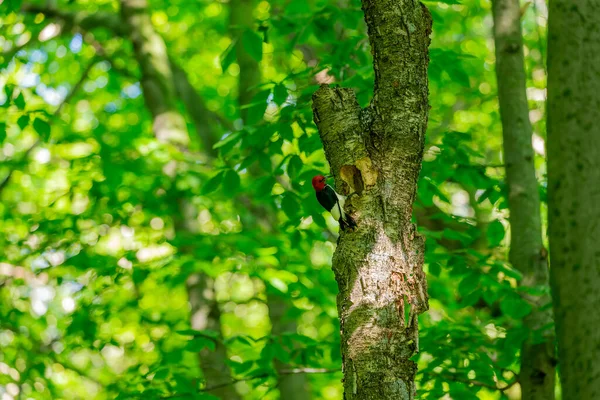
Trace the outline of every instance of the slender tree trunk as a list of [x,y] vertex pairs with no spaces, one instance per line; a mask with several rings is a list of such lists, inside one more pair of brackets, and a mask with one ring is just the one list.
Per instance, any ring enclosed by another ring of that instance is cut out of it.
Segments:
[[153,130],[157,139],[167,143],[185,146],[189,145],[189,139],[184,118],[177,109],[176,102],[176,92],[173,82],[173,74],[169,63],[166,46],[162,38],[154,30],[150,17],[146,12],[147,0],[121,0],[121,11],[123,22],[130,27],[129,37],[133,45],[135,57],[142,71],[141,83],[146,104],[153,118]]
[[[236,59],[240,69],[238,84],[238,102],[240,109],[240,116],[246,126],[248,122],[248,107],[261,81],[260,65],[247,51],[243,45],[243,35],[245,30],[254,30],[256,26],[254,14],[255,4],[254,0],[231,0],[230,5],[230,28],[233,38],[239,42],[236,48]],[[272,333],[276,335],[286,332],[296,332],[296,321],[284,321],[283,317],[288,310],[289,306],[283,298],[268,293],[267,299],[269,310],[269,315],[272,325]],[[306,376],[302,374],[292,374],[280,377],[278,385],[282,399],[291,400],[310,400]],[[268,229],[273,231],[277,224],[275,210],[269,210],[259,215],[264,220],[268,221]],[[286,365],[275,359],[275,366],[277,370],[290,369]],[[248,169],[251,175],[258,175],[257,167],[253,166]]]
[[[215,297],[214,280],[202,274],[193,274],[188,280],[187,284],[190,304],[192,309],[191,322],[192,329],[203,330],[207,329],[220,332],[220,309]],[[236,399],[241,399],[241,397],[235,390],[234,384],[222,386],[218,386],[232,381],[229,368],[225,362],[227,358],[226,348],[221,342],[217,342],[215,350],[204,349],[198,353],[199,360],[202,367],[204,378],[209,384],[209,386],[216,386],[209,393],[223,400]]]
[[548,95],[548,170],[549,232],[551,271],[550,275],[557,335],[563,399],[600,399],[600,393],[600,203],[600,2],[596,0],[552,0],[549,4]]
[[356,232],[342,232],[333,258],[333,268],[339,288],[338,309],[340,317],[345,400],[366,399],[415,399],[415,377],[417,366],[410,358],[418,351],[418,315],[429,308],[425,275],[423,271],[424,240],[417,232],[411,218],[418,177],[421,167],[428,113],[428,85],[427,74],[429,35],[431,31],[431,17],[425,6],[412,0],[363,0],[362,4],[374,59],[375,81],[373,101],[365,110],[360,109],[353,91],[349,89],[330,88],[324,85],[313,95],[314,116],[338,191],[343,194],[358,193],[347,200],[346,210],[359,222]]
[[238,42],[235,49],[236,53],[236,59],[240,69],[238,83],[238,102],[240,106],[240,116],[245,123],[247,122],[248,110],[246,106],[250,104],[253,97],[257,90],[256,86],[260,83],[261,78],[260,65],[248,52],[244,47],[243,39],[244,31],[255,29],[255,18],[253,14],[255,7],[254,0],[231,0],[230,5],[230,30],[233,38]]
[[[196,126],[196,131],[208,157],[214,156],[215,152],[212,148],[217,138],[216,124],[223,125],[223,119],[208,110],[200,97],[190,83],[185,72],[168,56],[164,41],[153,29],[146,11],[146,2],[142,0],[128,0],[122,2],[122,15],[102,12],[89,13],[84,11],[69,12],[46,5],[23,4],[22,11],[30,13],[42,13],[48,17],[63,21],[69,26],[74,26],[81,30],[92,30],[98,28],[106,28],[116,36],[133,40],[136,59],[140,64],[145,100],[154,120],[153,129],[156,137],[163,141],[182,147],[186,146],[189,140],[183,117],[178,111],[176,105],[178,97],[182,101]],[[193,327],[218,330],[220,312],[214,298],[214,294],[211,282],[202,282],[204,275],[192,275],[188,284],[190,300]],[[204,371],[205,376],[212,376],[216,383],[230,382],[231,378],[226,363],[226,352],[222,346],[217,346],[214,356],[209,354],[202,366],[210,366],[210,371]],[[240,398],[231,385],[223,390],[223,398],[234,400]],[[175,215],[174,220],[178,226],[182,228],[183,222]],[[211,371],[219,371],[220,375],[216,375]],[[155,45],[149,46],[150,41]]]
[[191,120],[194,122],[196,133],[203,147],[203,152],[209,156],[214,158],[217,154],[213,147],[219,139],[219,128],[225,124],[225,120],[212,112],[207,108],[203,98],[202,98],[191,84],[186,73],[181,67],[171,60],[170,65],[173,74],[174,84],[178,97],[183,103]]
[[[503,133],[503,141],[511,225],[510,262],[524,275],[520,285],[524,287],[548,286],[547,252],[543,245],[539,191],[535,171],[532,141],[532,129],[529,119],[529,110],[526,92],[526,79],[523,50],[519,0],[494,0],[493,5],[495,46],[496,50],[496,68]],[[552,322],[551,309],[540,309],[551,301],[549,296],[535,296],[527,295],[526,299],[532,306],[532,311],[525,319],[525,325],[531,332],[530,336],[523,344],[521,351],[521,367],[519,378],[523,400],[554,400],[555,374],[554,335],[549,326]],[[534,336],[542,337],[543,341],[534,339]]]
[[[153,119],[153,131],[158,140],[181,147],[186,147],[190,141],[183,116],[177,109],[176,85],[164,41],[154,29],[149,16],[146,11],[147,5],[146,0],[121,0],[121,16],[123,21],[129,28],[129,35],[133,45],[135,57],[139,64],[142,74],[141,82],[145,101]],[[220,312],[211,280],[200,274],[195,274],[189,278],[187,286],[191,308],[191,324],[194,329],[210,329],[220,331]],[[213,384],[232,382],[228,367],[225,363],[227,356],[225,346],[219,345],[214,353],[204,351],[199,354],[200,362],[206,381]],[[211,393],[225,399],[235,400],[240,398],[232,385],[226,385]],[[185,229],[185,222],[180,219],[187,214],[185,202],[181,200],[180,216],[174,218],[178,229]]]
[[[297,324],[295,319],[286,319],[286,313],[290,308],[288,303],[284,298],[268,293],[267,297],[269,312],[269,316],[272,326],[272,335],[280,335],[286,333],[297,333]],[[305,374],[297,373],[296,374],[280,375],[278,384],[281,400],[311,400],[311,394],[307,379]],[[288,370],[293,368],[278,360],[275,360],[275,366],[277,371]]]

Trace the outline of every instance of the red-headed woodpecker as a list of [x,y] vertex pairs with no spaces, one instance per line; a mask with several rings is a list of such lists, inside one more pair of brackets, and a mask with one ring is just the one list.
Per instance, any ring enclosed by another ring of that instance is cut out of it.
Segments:
[[318,202],[338,221],[342,229],[350,228],[351,229],[357,227],[355,220],[348,214],[344,210],[344,206],[346,197],[339,194],[330,186],[326,182],[325,176],[321,175],[317,175],[312,180],[312,185],[315,190]]

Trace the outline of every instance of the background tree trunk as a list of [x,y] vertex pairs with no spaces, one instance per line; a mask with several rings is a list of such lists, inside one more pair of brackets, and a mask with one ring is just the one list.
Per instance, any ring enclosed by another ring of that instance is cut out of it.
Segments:
[[230,29],[232,36],[238,42],[235,48],[236,54],[236,59],[240,69],[238,83],[238,102],[240,106],[240,118],[247,124],[248,106],[251,102],[261,78],[260,64],[252,57],[244,47],[243,40],[245,30],[255,30],[255,19],[253,14],[255,5],[253,0],[232,0],[230,4]]
[[373,101],[362,111],[352,90],[330,88],[324,85],[313,95],[314,116],[338,191],[343,194],[358,193],[348,200],[346,208],[359,223],[356,232],[342,232],[333,259],[333,267],[339,287],[338,310],[340,316],[345,399],[414,399],[416,364],[410,359],[418,349],[418,315],[428,309],[428,301],[425,275],[422,269],[424,253],[424,240],[411,222],[412,210],[422,160],[428,113],[428,87],[427,74],[429,37],[432,21],[428,10],[421,3],[405,0],[363,0],[362,4],[374,59],[375,80]]
[[[497,81],[503,132],[503,142],[511,228],[510,263],[524,275],[520,285],[524,287],[548,286],[547,252],[543,245],[539,189],[535,173],[534,158],[532,143],[532,129],[529,119],[529,110],[526,92],[526,77],[524,63],[519,0],[493,0],[493,7]],[[533,310],[525,319],[525,324],[531,333],[521,348],[521,367],[519,379],[523,399],[550,400],[554,398],[555,375],[554,336],[550,328],[552,321],[551,309],[541,309],[550,302],[549,296],[538,296],[526,295],[526,299],[532,306]]]
[[[195,125],[196,131],[208,158],[216,156],[212,145],[217,141],[217,124],[223,124],[224,120],[206,108],[201,98],[190,83],[184,70],[168,55],[164,41],[153,29],[147,10],[147,3],[143,0],[123,0],[121,15],[103,12],[89,13],[83,11],[69,12],[46,5],[42,6],[27,4],[22,5],[22,11],[30,13],[41,13],[48,17],[63,21],[67,25],[86,31],[98,28],[107,28],[113,35],[131,39],[134,44],[134,52],[142,73],[141,79],[145,102],[154,120],[153,133],[163,142],[186,148],[189,138],[183,115],[177,109],[177,101],[182,100]],[[220,311],[216,302],[212,280],[204,282],[205,276],[200,273],[191,276],[187,286],[191,308],[191,324],[194,329],[210,329],[220,331]],[[204,352],[199,353],[199,359],[205,359],[200,363],[207,380],[214,381],[213,385],[232,382],[228,367],[225,362],[227,356],[224,346],[218,344],[214,353]],[[232,385],[228,385],[211,393],[233,400],[240,398]],[[180,216],[172,216],[179,233],[188,230]],[[184,206],[185,202],[182,203],[181,215],[188,213]],[[148,46],[151,40],[156,46]]]
[[[142,72],[141,82],[145,101],[153,120],[153,130],[157,139],[167,143],[185,147],[190,142],[183,115],[177,109],[177,92],[164,40],[154,29],[150,18],[146,10],[147,5],[146,0],[121,0],[121,13],[123,21],[129,28],[130,38],[133,43],[134,53]],[[220,310],[215,298],[213,282],[201,274],[194,274],[188,279],[187,286],[191,308],[191,324],[194,329],[211,329],[220,332]],[[205,381],[211,386],[231,382],[229,368],[225,362],[227,358],[226,350],[223,345],[217,345],[215,352],[203,351],[198,354]],[[224,399],[240,399],[233,385],[226,385],[214,390],[211,393]],[[173,218],[179,230],[186,229],[184,216],[189,213],[185,205],[185,201],[181,200],[180,215]],[[181,81],[181,70],[178,74]]]
[[600,119],[600,25],[600,3],[596,0],[553,0],[549,4],[548,95],[548,171],[549,231],[551,270],[550,274],[557,336],[563,399],[593,399],[600,398],[600,303],[600,252],[598,248],[600,240],[600,129],[598,123]]
[[[230,5],[230,29],[232,37],[238,41],[236,48],[236,59],[240,69],[238,84],[238,102],[240,113],[244,126],[248,125],[248,106],[251,102],[261,81],[260,63],[251,56],[243,46],[243,35],[246,30],[256,31],[257,26],[254,15],[255,0],[231,0]],[[287,332],[296,332],[296,321],[283,321],[283,317],[286,313],[289,307],[284,299],[267,292],[267,299],[269,311],[269,316],[272,326],[272,334],[277,335]],[[306,376],[302,374],[292,374],[280,377],[278,386],[282,399],[291,400],[310,400],[310,393],[308,389]],[[253,207],[253,213],[268,223],[267,229],[272,231],[277,225],[276,210],[270,209],[265,212],[258,207]],[[277,370],[289,369],[286,365],[275,359],[275,366]],[[254,176],[258,175],[257,165],[249,167],[250,174]]]

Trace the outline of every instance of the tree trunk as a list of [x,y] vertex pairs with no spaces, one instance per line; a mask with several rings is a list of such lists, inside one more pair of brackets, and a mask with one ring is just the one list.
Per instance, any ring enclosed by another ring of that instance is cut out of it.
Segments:
[[[289,305],[286,299],[273,294],[268,293],[267,297],[269,312],[269,316],[272,326],[272,335],[281,335],[285,333],[297,333],[297,324],[295,319],[286,319],[286,314],[289,309]],[[280,398],[283,400],[310,400],[311,396],[310,389],[305,374],[299,373],[279,376],[278,386],[280,391]],[[288,370],[293,368],[278,360],[274,360],[275,366],[277,371]]]
[[[540,199],[534,164],[534,154],[532,144],[532,129],[529,119],[529,111],[526,93],[526,78],[524,62],[519,0],[494,0],[493,5],[496,70],[500,108],[503,132],[503,142],[511,226],[510,263],[524,275],[520,285],[524,287],[548,286],[547,252],[543,245],[542,234]],[[554,400],[555,375],[554,334],[549,328],[552,322],[551,309],[540,310],[551,301],[549,296],[537,296],[527,295],[526,299],[532,306],[532,311],[525,319],[524,323],[531,333],[521,348],[521,367],[519,378],[523,400]],[[534,339],[534,335],[541,337],[542,341]]]
[[[177,109],[176,87],[164,40],[154,29],[149,16],[146,11],[147,5],[146,0],[121,0],[121,15],[124,24],[129,27],[130,38],[133,43],[134,53],[142,73],[141,82],[145,101],[153,119],[153,131],[158,140],[181,147],[188,146],[189,140],[184,117]],[[191,324],[194,329],[210,329],[220,331],[220,313],[211,280],[200,274],[190,276],[187,286],[191,308]],[[214,353],[205,351],[198,353],[205,380],[211,384],[216,385],[232,381],[226,362],[227,358],[225,346],[219,345]],[[211,392],[224,399],[241,399],[232,385],[228,385]],[[174,217],[177,229],[185,229],[185,221],[181,218],[187,214],[185,202],[181,201],[180,215]]]
[[121,0],[121,11],[123,22],[130,27],[129,37],[133,44],[134,54],[142,72],[141,83],[146,104],[153,117],[153,131],[158,140],[172,144],[186,146],[190,143],[184,118],[177,109],[175,88],[173,84],[173,74],[169,63],[166,46],[162,38],[154,30],[150,17],[146,12],[147,0]]
[[[192,312],[191,319],[191,327],[196,330],[203,330],[207,329],[220,332],[220,309],[215,297],[214,280],[202,274],[193,274],[188,280],[187,285]],[[223,400],[232,400],[241,399],[241,396],[237,393],[233,384],[221,386],[221,385],[232,382],[228,365],[224,361],[228,359],[225,346],[221,342],[217,342],[214,352],[208,349],[201,350],[198,355],[205,381],[216,388],[208,392],[211,394],[218,397]]]
[[240,106],[240,118],[247,124],[248,110],[247,105],[250,104],[260,82],[261,78],[260,65],[247,51],[244,47],[243,42],[243,35],[245,30],[254,30],[255,20],[253,13],[255,7],[254,0],[231,0],[230,7],[230,29],[233,39],[238,41],[235,48],[236,54],[236,60],[240,69],[238,83],[238,102]]
[[[251,102],[261,81],[260,63],[250,56],[242,44],[244,30],[255,30],[255,19],[253,14],[255,6],[254,0],[231,0],[230,5],[230,28],[233,39],[238,41],[236,48],[236,60],[240,69],[238,84],[238,103],[240,111],[240,117],[246,126],[248,123],[248,106]],[[296,321],[283,322],[282,318],[289,306],[283,298],[268,293],[267,298],[270,320],[272,324],[272,334],[279,335],[285,332],[296,332]],[[291,400],[310,400],[310,393],[308,389],[306,376],[302,374],[292,374],[280,377],[278,386],[282,399]],[[256,210],[261,213],[260,217],[268,222],[268,228],[271,232],[277,227],[276,210],[253,207],[253,214],[258,214]],[[275,366],[276,370],[290,369],[286,365],[275,359]],[[254,176],[258,175],[258,168],[254,165],[249,168],[250,175]]]
[[600,127],[600,2],[596,0],[552,0],[549,4],[548,95],[548,169],[549,233],[551,269],[550,275],[557,335],[563,399],[600,399],[600,291],[600,252],[598,248],[600,240]]
[[359,222],[356,232],[341,232],[333,259],[333,268],[339,288],[337,303],[340,318],[345,400],[366,399],[415,399],[415,379],[417,365],[409,359],[418,351],[418,315],[429,308],[425,275],[423,271],[424,240],[417,232],[411,218],[418,177],[421,168],[428,113],[428,85],[427,74],[429,35],[431,31],[431,17],[425,6],[412,0],[363,0],[362,4],[373,54],[375,75],[374,95],[370,105],[364,110],[360,109],[353,91],[349,89],[330,88],[324,85],[313,95],[313,113],[338,191],[343,194],[358,193],[347,200],[346,209]]

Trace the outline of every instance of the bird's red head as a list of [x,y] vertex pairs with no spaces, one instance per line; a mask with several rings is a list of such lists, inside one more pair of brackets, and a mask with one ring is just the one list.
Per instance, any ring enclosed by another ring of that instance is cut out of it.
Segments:
[[312,178],[312,185],[315,190],[315,191],[319,192],[325,188],[326,184],[326,180],[325,176],[321,175],[318,175]]

